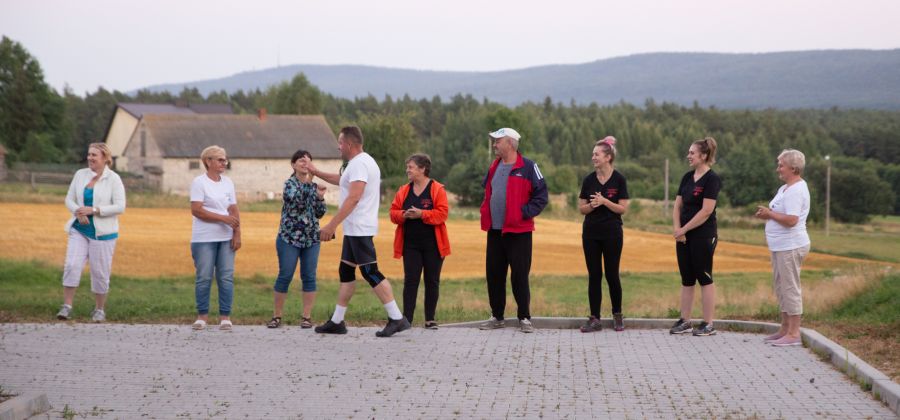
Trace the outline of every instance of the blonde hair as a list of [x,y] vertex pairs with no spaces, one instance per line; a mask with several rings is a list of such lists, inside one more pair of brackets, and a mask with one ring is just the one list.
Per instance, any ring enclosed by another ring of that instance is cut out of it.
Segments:
[[717,146],[716,140],[712,137],[705,137],[704,139],[696,140],[692,144],[697,146],[700,153],[707,155],[706,162],[709,165],[713,165],[715,162],[715,158]]
[[778,160],[782,160],[784,164],[792,168],[795,175],[800,175],[805,167],[805,155],[801,152],[797,150],[793,149],[785,149],[778,155]]
[[88,149],[93,148],[99,150],[104,157],[104,161],[106,166],[112,166],[112,155],[111,150],[107,144],[102,142],[95,142],[89,144]]
[[615,146],[617,140],[612,136],[608,136],[600,140],[596,141],[595,147],[600,147],[606,155],[610,156],[610,165],[614,162],[617,152]]
[[207,147],[201,152],[200,159],[206,169],[210,168],[209,167],[206,161],[210,158],[221,155],[222,156],[227,156],[225,149],[221,147],[216,145],[212,145]]

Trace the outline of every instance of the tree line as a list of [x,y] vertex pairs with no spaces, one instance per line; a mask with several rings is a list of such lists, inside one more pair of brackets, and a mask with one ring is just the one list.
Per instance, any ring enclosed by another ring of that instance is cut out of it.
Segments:
[[254,113],[262,107],[272,114],[323,114],[335,131],[345,124],[360,125],[366,138],[366,150],[380,162],[388,188],[405,182],[404,161],[411,152],[424,151],[433,158],[432,176],[445,183],[464,205],[479,204],[482,194],[481,181],[491,158],[487,133],[501,127],[513,127],[523,135],[520,150],[538,163],[552,193],[566,194],[573,203],[583,177],[591,171],[590,156],[595,140],[610,134],[618,138],[616,168],[627,177],[632,198],[664,199],[664,166],[667,158],[671,168],[669,191],[671,199],[683,172],[688,170],[684,157],[691,141],[713,135],[719,143],[718,163],[714,167],[724,181],[720,203],[735,206],[752,206],[769,200],[780,183],[774,173],[776,155],[784,148],[795,148],[807,154],[807,168],[803,176],[810,184],[815,205],[810,218],[817,220],[823,216],[826,165],[832,164],[832,216],[845,222],[865,222],[872,214],[900,214],[900,112],[856,109],[734,110],[660,103],[648,98],[641,106],[622,102],[608,106],[567,104],[548,98],[539,103],[528,102],[512,107],[462,94],[449,98],[414,99],[370,96],[348,99],[335,97],[314,87],[303,74],[264,90],[217,92],[204,96],[189,87],[177,93],[140,91],[133,95],[99,88],[80,97],[68,88],[59,94],[45,83],[40,65],[20,44],[5,37],[0,44],[0,141],[8,150],[8,160],[34,162],[81,162],[88,143],[103,139],[117,102],[170,103],[176,102],[230,104],[236,113]]

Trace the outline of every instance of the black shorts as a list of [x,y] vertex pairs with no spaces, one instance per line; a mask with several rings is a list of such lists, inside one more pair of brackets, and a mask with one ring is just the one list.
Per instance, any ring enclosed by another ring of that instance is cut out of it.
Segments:
[[345,236],[343,238],[343,245],[341,259],[344,262],[354,266],[358,266],[376,263],[377,262],[375,246],[374,247],[373,237],[369,236]]
[[694,286],[698,281],[702,287],[713,283],[713,258],[717,243],[717,237],[709,238],[689,238],[686,243],[676,242],[676,254],[682,281],[682,285],[687,287]]

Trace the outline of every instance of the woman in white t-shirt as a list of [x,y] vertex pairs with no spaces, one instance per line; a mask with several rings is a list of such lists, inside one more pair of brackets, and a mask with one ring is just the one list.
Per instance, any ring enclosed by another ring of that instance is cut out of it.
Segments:
[[801,265],[810,248],[810,240],[805,227],[810,208],[810,194],[806,181],[800,177],[805,166],[805,157],[802,152],[787,148],[778,156],[776,171],[779,177],[785,184],[780,187],[768,206],[759,206],[755,216],[760,219],[766,220],[765,231],[773,268],[773,283],[781,314],[781,326],[778,332],[765,338],[765,342],[778,347],[801,345],[800,328],[800,320],[802,312],[802,298],[800,284]]
[[218,291],[220,330],[230,330],[232,326],[230,316],[233,297],[233,289],[235,252],[241,247],[240,218],[236,200],[234,184],[224,173],[229,166],[225,150],[218,146],[210,146],[202,151],[200,158],[207,171],[193,180],[190,191],[191,211],[193,218],[191,244],[191,251],[196,271],[195,294],[198,317],[192,328],[196,330],[202,330],[207,326],[211,283],[215,274]]

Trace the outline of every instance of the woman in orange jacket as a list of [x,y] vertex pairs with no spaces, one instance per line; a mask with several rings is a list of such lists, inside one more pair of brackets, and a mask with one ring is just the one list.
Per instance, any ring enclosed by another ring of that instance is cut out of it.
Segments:
[[450,248],[446,225],[449,209],[446,192],[443,185],[429,178],[431,165],[430,156],[423,154],[413,154],[406,161],[406,173],[410,182],[400,187],[392,203],[390,210],[391,221],[397,225],[394,243],[394,258],[402,258],[404,267],[403,314],[412,324],[420,278],[424,270],[425,288],[425,329],[437,329],[438,325],[435,321],[435,312],[439,294],[440,273],[444,257],[450,254]]

